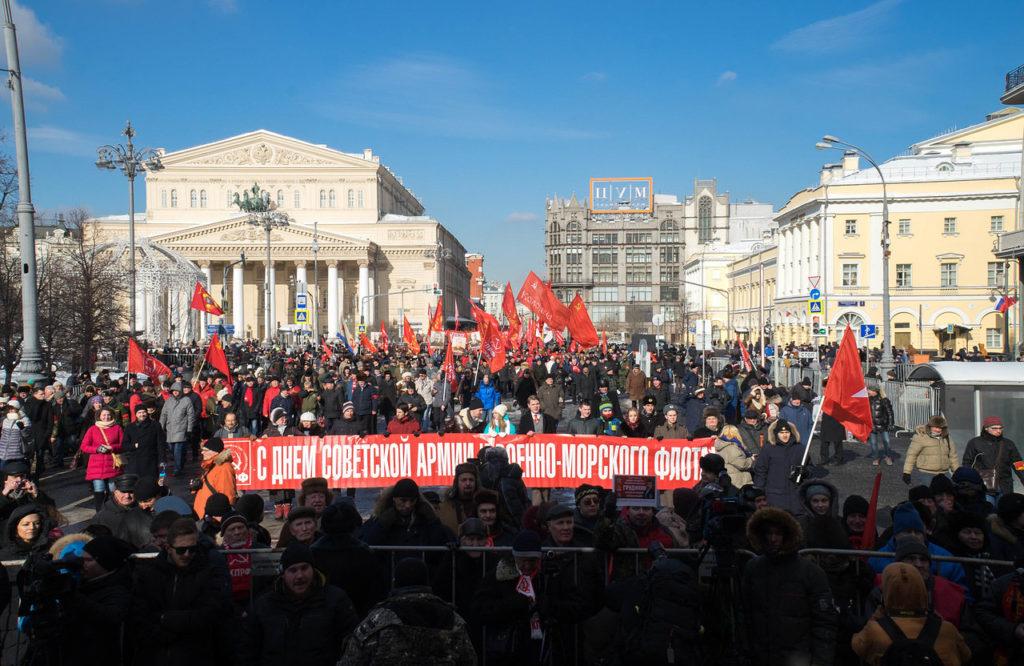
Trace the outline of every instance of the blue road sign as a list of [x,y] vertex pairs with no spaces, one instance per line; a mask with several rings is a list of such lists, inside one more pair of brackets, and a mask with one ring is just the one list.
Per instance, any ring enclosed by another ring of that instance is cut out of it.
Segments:
[[235,326],[232,324],[221,325],[215,324],[209,324],[207,327],[207,335],[212,336],[213,334],[226,335],[235,335]]
[[860,337],[864,339],[872,339],[876,337],[877,330],[876,325],[870,324],[862,324],[859,329]]
[[810,290],[809,295],[810,300],[817,300],[821,298],[821,293],[820,289],[815,288]]

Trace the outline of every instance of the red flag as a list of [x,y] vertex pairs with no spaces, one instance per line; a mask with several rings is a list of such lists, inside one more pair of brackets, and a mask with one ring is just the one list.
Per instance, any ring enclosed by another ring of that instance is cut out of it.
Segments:
[[233,383],[228,362],[224,348],[216,332],[212,337],[208,348],[205,355],[205,362],[223,374],[226,379],[226,385],[230,389]]
[[378,351],[376,347],[364,332],[359,335],[360,345],[372,354],[374,354]]
[[443,297],[439,296],[436,306],[428,326],[428,338],[431,331],[438,331],[440,332],[444,330],[443,307]]
[[471,316],[475,322],[482,341],[487,337],[490,322],[488,318],[493,319],[492,317],[471,301]]
[[823,403],[821,409],[845,426],[858,440],[865,442],[872,430],[872,416],[858,351],[852,330],[847,324],[831,371],[828,377]]
[[169,377],[173,374],[167,366],[157,359],[143,350],[134,339],[128,338],[128,362],[127,371],[130,373],[141,373],[147,375],[150,379],[155,379],[160,376]]
[[602,333],[601,346],[602,354],[607,356],[608,351],[607,340],[607,336],[606,331],[603,330]]
[[560,331],[557,330],[552,332],[557,345],[560,348],[564,346],[564,337]]
[[403,316],[403,339],[410,353],[418,356],[420,352],[420,347],[413,330],[407,318]]
[[328,358],[332,357],[334,355],[334,351],[331,347],[327,342],[325,338],[322,341],[322,349],[323,347],[325,357]]
[[742,339],[737,335],[737,340],[740,347],[742,360],[745,367],[748,372],[752,371],[754,366],[752,360],[746,347]]
[[458,305],[458,300],[457,298],[453,300],[454,308],[454,327],[457,332],[460,328],[460,317]]
[[875,477],[871,499],[869,505],[864,531],[861,537],[860,550],[874,550],[874,545],[877,538],[876,528],[877,520],[877,509],[882,473],[878,472]]
[[533,312],[553,330],[561,331],[565,328],[569,315],[568,308],[559,300],[550,287],[531,271],[528,276],[518,294],[517,300]]
[[578,342],[584,349],[596,346],[600,342],[582,297],[577,293],[569,307],[568,327],[574,341]]
[[195,287],[191,303],[190,308],[218,316],[224,314],[223,310],[213,299],[207,290],[197,281]]
[[502,309],[509,325],[509,336],[516,339],[519,335],[522,325],[517,309],[515,299],[509,282],[507,282],[503,298]]
[[447,380],[451,385],[453,390],[455,389],[457,385],[455,367],[452,346],[449,339],[445,355],[441,368],[444,373]]
[[380,342],[382,352],[387,355],[389,346],[389,339],[385,325],[384,321],[381,321],[379,342]]

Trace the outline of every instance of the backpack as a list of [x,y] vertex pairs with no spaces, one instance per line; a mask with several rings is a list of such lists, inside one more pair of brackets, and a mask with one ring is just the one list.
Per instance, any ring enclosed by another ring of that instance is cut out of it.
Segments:
[[890,638],[892,643],[881,658],[880,666],[938,666],[943,663],[935,651],[934,647],[942,625],[942,619],[936,614],[932,613],[928,617],[922,631],[916,639],[909,639],[888,615],[880,617],[877,622]]

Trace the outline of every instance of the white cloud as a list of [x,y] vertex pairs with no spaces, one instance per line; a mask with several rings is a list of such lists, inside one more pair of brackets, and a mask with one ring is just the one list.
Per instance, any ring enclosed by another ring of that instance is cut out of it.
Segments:
[[593,132],[539,118],[528,117],[513,110],[516,92],[503,89],[496,84],[497,79],[484,76],[468,65],[448,57],[426,54],[402,56],[354,67],[331,88],[317,92],[321,101],[312,106],[317,112],[327,117],[371,127],[388,127],[446,136],[489,139],[584,139],[596,137]]
[[592,71],[583,75],[581,79],[586,82],[597,83],[601,83],[606,81],[608,77],[606,73],[602,71]]
[[515,211],[508,214],[505,219],[506,222],[515,223],[533,222],[539,219],[539,215],[533,212],[527,211]]
[[735,71],[727,70],[722,72],[719,76],[717,80],[716,85],[721,86],[726,85],[736,80],[738,75]]
[[39,126],[28,128],[28,150],[73,156],[95,156],[97,147],[103,143],[101,139],[73,130],[52,126]]
[[851,13],[817,21],[789,32],[774,42],[772,47],[783,51],[821,53],[834,52],[863,47],[864,43],[876,35],[878,30],[894,8],[901,4],[904,0],[880,0],[862,9]]
[[[19,52],[19,58],[23,69],[28,67],[35,68],[56,66],[60,61],[63,50],[63,39],[54,33],[49,27],[40,21],[33,10],[16,2],[12,2],[12,11],[17,33]],[[6,53],[0,49],[0,61],[6,63]]]
[[65,101],[65,96],[59,88],[38,81],[26,76],[23,80],[23,89],[26,105],[31,108],[45,111],[49,104],[59,102]]

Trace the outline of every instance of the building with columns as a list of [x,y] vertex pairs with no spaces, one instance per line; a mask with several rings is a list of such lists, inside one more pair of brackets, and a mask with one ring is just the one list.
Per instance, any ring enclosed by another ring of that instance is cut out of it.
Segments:
[[749,343],[755,343],[772,330],[765,326],[774,320],[773,308],[777,277],[777,259],[778,249],[773,240],[753,244],[749,253],[729,264],[727,272],[732,327],[736,334]]
[[[146,172],[145,214],[136,214],[136,235],[139,240],[180,254],[198,266],[215,301],[224,298],[224,323],[234,325],[237,337],[266,339],[268,334],[299,327],[333,337],[345,322],[354,332],[362,322],[370,330],[378,329],[382,321],[393,328],[405,313],[413,327],[425,333],[428,311],[437,301],[435,287],[443,290],[446,316],[453,316],[457,299],[460,312],[468,312],[469,280],[464,247],[448,229],[426,214],[419,200],[370,148],[355,155],[260,129],[214,142],[162,154],[163,170]],[[181,338],[203,336],[206,323],[219,323],[208,315],[187,314],[187,298],[137,294],[137,330],[156,331],[163,319],[179,317],[182,307],[190,325],[179,328]],[[270,232],[270,262],[267,262],[267,233],[250,222],[233,201],[256,183],[290,222]],[[93,230],[102,240],[127,236],[127,215],[95,218]],[[309,305],[307,314],[297,316],[296,305],[304,291]]]
[[[908,152],[881,163],[889,204],[890,267],[889,280],[891,320],[882,321],[882,278],[883,184],[874,168],[861,164],[856,153],[845,153],[841,162],[822,167],[817,185],[795,193],[775,217],[779,227],[777,281],[773,322],[778,342],[811,342],[811,316],[807,311],[808,290],[814,285],[821,289],[823,302],[821,321],[827,328],[829,341],[837,338],[849,323],[856,332],[861,324],[891,325],[894,346],[932,352],[984,346],[988,351],[1002,352],[1017,335],[1020,304],[1009,309],[1009,317],[996,309],[1001,296],[1015,292],[1017,266],[994,253],[1003,234],[1020,230],[1020,187],[1024,114],[1013,108],[993,112],[981,123],[936,136],[912,145]],[[879,345],[882,331],[871,344]]]

